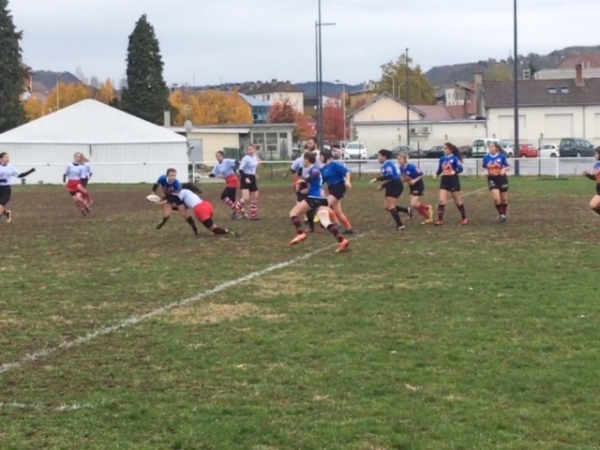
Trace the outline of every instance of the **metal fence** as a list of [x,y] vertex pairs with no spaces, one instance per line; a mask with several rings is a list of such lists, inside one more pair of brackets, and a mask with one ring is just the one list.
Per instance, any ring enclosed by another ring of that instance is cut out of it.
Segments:
[[[152,183],[170,167],[178,167],[180,180],[186,178],[184,174],[187,167],[187,178],[191,181],[205,181],[216,161],[204,162],[157,162],[91,163],[94,173],[93,180],[97,183],[131,184],[138,183]],[[594,158],[522,158],[517,160],[509,159],[511,167],[511,176],[515,175],[517,163],[520,176],[533,177],[552,177],[556,178],[580,176],[584,170],[592,171],[595,162]],[[48,163],[22,163],[14,164],[18,170],[25,171],[35,166],[36,172],[29,177],[16,181],[25,184],[60,184],[66,164]],[[263,180],[282,180],[290,177],[290,168],[292,161],[263,161],[258,176]],[[354,179],[369,178],[380,171],[380,164],[375,160],[347,160],[343,163],[351,170]],[[464,176],[483,177],[482,159],[469,158],[464,160]],[[432,175],[437,171],[438,159],[414,159],[410,161],[415,164],[427,175]]]

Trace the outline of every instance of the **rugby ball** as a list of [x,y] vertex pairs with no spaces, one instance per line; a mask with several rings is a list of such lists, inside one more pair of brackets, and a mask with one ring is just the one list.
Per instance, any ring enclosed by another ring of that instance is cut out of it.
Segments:
[[151,194],[146,197],[146,201],[150,202],[151,203],[157,203],[161,200],[159,196],[154,194]]

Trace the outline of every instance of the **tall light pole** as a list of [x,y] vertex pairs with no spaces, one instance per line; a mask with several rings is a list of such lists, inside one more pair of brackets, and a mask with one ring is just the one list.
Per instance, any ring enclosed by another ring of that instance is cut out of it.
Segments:
[[[342,83],[342,99],[343,119],[343,139],[345,142],[347,138],[346,117],[346,96],[345,85],[346,84]],[[341,83],[341,81],[339,80],[335,80],[336,83]]]
[[323,101],[323,89],[322,82],[323,84],[322,51],[322,26],[334,26],[336,23],[322,23],[322,15],[321,0],[318,0],[318,19],[316,25],[317,32],[316,33],[317,71],[317,99],[318,103],[317,118],[317,130],[319,145],[323,146],[323,130],[324,126]]
[[405,82],[406,88],[406,124],[407,142],[407,146],[410,146],[410,110],[409,87],[409,60],[408,53],[409,49],[406,48],[405,58],[406,66],[406,78]]
[[518,75],[519,58],[518,57],[518,38],[517,15],[517,0],[513,0],[514,42],[513,70],[514,86],[514,136],[515,144],[514,142],[515,171],[515,175],[519,175],[520,170],[519,163],[519,114]]
[[57,112],[60,108],[59,99],[59,81],[61,76],[65,74],[65,72],[61,72],[56,74],[56,104],[57,106],[56,108]]
[[384,76],[392,80],[392,93],[395,98],[396,96],[396,89],[395,82],[396,84],[395,76],[391,75],[386,75]]

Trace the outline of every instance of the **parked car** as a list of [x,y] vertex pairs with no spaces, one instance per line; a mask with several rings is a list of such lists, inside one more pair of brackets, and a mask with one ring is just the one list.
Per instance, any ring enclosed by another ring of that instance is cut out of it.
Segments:
[[539,154],[541,158],[554,157],[559,157],[560,154],[558,145],[556,144],[545,144],[541,145],[539,150]]
[[347,159],[363,159],[363,160],[368,158],[368,153],[369,151],[365,144],[361,142],[351,142],[346,145],[344,152],[344,157]]
[[561,140],[559,146],[559,157],[594,157],[594,146],[588,141],[583,139],[577,138],[565,138]]
[[486,155],[489,151],[490,143],[497,143],[505,153],[507,157],[512,158],[514,157],[514,146],[499,139],[492,138],[475,139],[472,146],[472,157],[482,157]]
[[473,155],[473,150],[472,146],[468,145],[464,145],[466,146],[460,146],[459,149],[460,152],[464,159],[465,158],[471,158]]
[[537,158],[539,155],[539,151],[531,144],[521,144],[521,145],[519,149],[519,156],[522,158]]
[[428,158],[439,158],[443,156],[444,154],[443,150],[445,146],[441,145],[439,145],[431,148],[425,153],[425,157]]

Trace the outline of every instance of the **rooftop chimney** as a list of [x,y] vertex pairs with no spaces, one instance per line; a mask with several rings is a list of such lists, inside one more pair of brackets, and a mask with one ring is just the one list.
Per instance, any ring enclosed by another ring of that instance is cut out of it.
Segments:
[[475,115],[478,117],[484,117],[483,104],[482,88],[483,80],[483,72],[477,72],[474,74],[475,100]]
[[575,67],[576,76],[575,77],[575,84],[578,86],[583,86],[584,84],[583,72],[583,68],[582,64],[577,64]]

